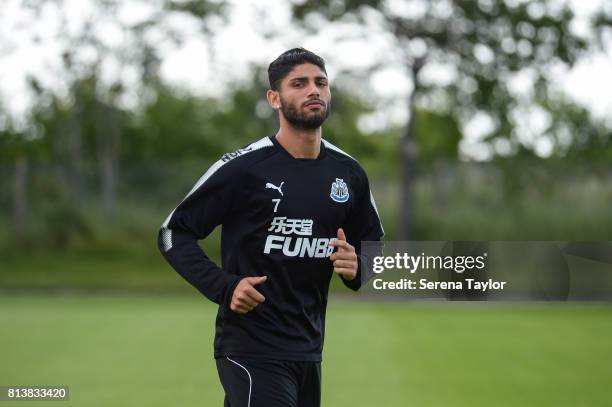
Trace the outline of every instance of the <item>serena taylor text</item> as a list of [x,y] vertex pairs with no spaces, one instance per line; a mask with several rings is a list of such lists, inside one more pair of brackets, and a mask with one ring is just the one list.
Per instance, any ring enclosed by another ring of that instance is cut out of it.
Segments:
[[503,290],[508,282],[502,281],[496,281],[492,279],[485,281],[480,281],[475,279],[467,278],[462,281],[431,281],[424,278],[415,281],[407,278],[403,278],[398,281],[384,281],[381,277],[373,280],[373,287],[377,290],[461,290],[465,288],[472,290],[486,291],[491,290]]

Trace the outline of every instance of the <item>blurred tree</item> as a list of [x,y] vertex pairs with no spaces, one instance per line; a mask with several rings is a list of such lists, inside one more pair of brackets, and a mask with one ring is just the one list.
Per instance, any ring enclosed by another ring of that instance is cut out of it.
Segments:
[[43,150],[43,144],[36,128],[27,128],[20,130],[17,128],[1,105],[0,106],[0,161],[13,162],[12,199],[12,235],[18,243],[22,241],[25,235],[29,206],[28,191],[28,180],[31,169],[31,159],[38,157]]
[[[399,62],[405,66],[414,86],[407,102],[409,117],[401,144],[402,163],[401,224],[401,239],[413,238],[414,222],[413,187],[416,170],[418,127],[414,125],[419,119],[417,107],[433,107],[461,123],[466,123],[477,114],[488,118],[494,125],[486,140],[507,139],[515,151],[522,147],[516,130],[519,124],[513,117],[513,112],[519,105],[528,106],[553,97],[551,91],[555,65],[571,66],[593,46],[571,29],[574,16],[569,6],[560,2],[499,0],[459,1],[447,0],[413,1],[409,4],[383,0],[337,0],[329,2],[314,0],[299,0],[293,4],[293,17],[307,28],[318,30],[325,20],[357,25],[376,24],[392,35],[397,53],[391,53],[388,59],[380,62],[379,67]],[[454,75],[452,82],[440,84],[423,83],[421,73],[430,63],[444,66]],[[519,92],[512,88],[512,79],[519,73],[528,79],[536,89],[533,95]],[[599,19],[604,22],[588,27],[596,31],[605,25],[605,19]],[[555,120],[572,121],[572,116],[555,116]],[[540,108],[547,109],[549,105],[542,103]]]
[[459,155],[459,143],[462,137],[460,126],[456,118],[452,115],[424,109],[418,109],[415,113],[415,133],[416,143],[419,153],[419,158],[426,163],[433,162],[440,158],[449,161],[454,161],[458,159]]
[[[172,87],[160,81],[154,88],[154,94],[135,119],[129,137],[125,143],[125,157],[177,161],[189,157],[207,160],[216,160],[224,153],[235,149],[267,135],[274,135],[278,128],[278,121],[274,111],[270,108],[266,99],[267,81],[266,70],[262,67],[253,67],[251,76],[231,86],[222,96],[215,98],[197,96],[183,89]],[[325,126],[325,138],[334,143],[341,143],[344,148],[357,156],[371,157],[373,161],[378,161],[382,158],[378,151],[382,151],[379,140],[363,132],[358,125],[358,119],[363,114],[372,112],[373,108],[365,102],[347,94],[343,89],[333,88],[332,113]]]
[[[46,136],[54,138],[52,151],[61,158],[67,188],[70,192],[70,202],[78,207],[82,204],[84,193],[84,172],[87,165],[87,148],[93,148],[93,158],[97,163],[97,170],[105,217],[111,222],[115,215],[116,185],[124,105],[150,97],[150,87],[157,82],[161,48],[180,44],[185,35],[194,35],[184,27],[199,27],[201,39],[210,40],[213,29],[209,18],[225,16],[226,2],[218,0],[169,0],[132,2],[128,5],[122,2],[99,0],[90,0],[83,4],[81,21],[71,17],[74,13],[64,1],[21,1],[20,10],[33,24],[21,22],[15,23],[0,15],[0,23],[8,25],[10,30],[23,31],[36,44],[51,42],[59,54],[55,56],[62,61],[61,66],[52,66],[53,83],[48,83],[49,72],[39,72],[29,79],[35,99],[44,98],[53,103],[45,107],[38,106],[43,112],[46,108],[55,109],[61,120],[49,119]],[[39,31],[31,28],[37,20],[53,14],[59,21],[59,29],[40,35]],[[19,46],[10,38],[1,38],[0,49],[15,50]],[[138,16],[125,11],[125,7],[140,7]]]
[[0,159],[14,161],[14,166],[12,214],[13,232],[17,240],[21,239],[25,225],[25,220],[27,213],[27,175],[29,167],[29,162],[24,150],[24,140],[23,136],[7,126],[0,130]]
[[156,159],[162,161],[178,161],[189,158],[194,158],[205,161],[215,160],[225,153],[272,132],[274,120],[266,110],[265,87],[261,79],[260,70],[254,70],[254,75],[242,83],[236,84],[221,96],[217,98],[198,96],[187,90],[169,85],[159,81],[152,87],[152,95],[135,116],[131,126],[130,135],[124,147],[124,156],[143,160]]
[[561,158],[584,162],[598,166],[604,166],[609,168],[612,163],[612,129],[601,120],[593,117],[592,113],[585,108],[574,103],[561,95],[557,98],[542,102],[547,104],[547,110],[551,112],[552,117],[549,126],[544,133],[553,137],[554,150],[552,154],[552,158]]

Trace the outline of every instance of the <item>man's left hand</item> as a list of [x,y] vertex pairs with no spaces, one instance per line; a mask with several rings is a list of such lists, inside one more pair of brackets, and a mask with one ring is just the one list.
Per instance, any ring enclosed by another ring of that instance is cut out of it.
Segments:
[[339,228],[337,232],[337,240],[332,240],[329,245],[336,247],[337,251],[331,254],[330,259],[333,263],[334,268],[333,271],[342,276],[347,282],[356,278],[358,265],[356,252],[354,247],[347,242],[346,237],[342,228]]

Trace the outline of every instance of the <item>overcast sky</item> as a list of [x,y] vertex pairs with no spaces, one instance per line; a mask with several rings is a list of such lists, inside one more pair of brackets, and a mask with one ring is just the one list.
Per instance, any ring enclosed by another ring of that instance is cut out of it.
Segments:
[[[220,94],[227,85],[249,76],[252,63],[266,65],[286,49],[296,46],[303,46],[325,57],[332,84],[340,70],[367,67],[379,60],[393,61],[393,46],[389,35],[374,28],[367,29],[367,39],[362,38],[364,31],[356,32],[345,26],[335,25],[322,26],[318,34],[306,36],[291,24],[289,9],[286,2],[275,0],[233,0],[228,24],[214,23],[215,33],[212,48],[197,35],[198,26],[188,19],[169,19],[163,23],[184,33],[190,38],[179,48],[162,38],[157,41],[162,52],[161,74],[165,79],[199,94]],[[0,101],[18,122],[33,100],[28,93],[25,78],[30,74],[40,78],[45,85],[54,88],[61,88],[59,46],[51,40],[59,30],[79,31],[87,15],[91,14],[91,0],[64,0],[69,20],[63,25],[52,5],[43,9],[42,15],[32,24],[30,16],[20,8],[21,0],[3,0],[0,12]],[[569,72],[560,71],[556,74],[558,86],[579,102],[590,108],[597,117],[611,119],[612,115],[612,43],[606,52],[581,61]],[[371,92],[379,102],[378,112],[363,119],[361,125],[368,130],[383,126],[390,122],[403,123],[406,118],[405,100],[411,89],[411,84],[400,66],[390,63],[388,68],[370,77],[356,89],[362,92]],[[464,155],[474,158],[487,159],[487,153],[478,142],[481,134],[487,130],[487,122],[481,117],[466,125],[467,136],[461,147]],[[142,0],[123,1],[119,17],[123,22],[138,22],[145,18],[152,9],[149,2]],[[585,19],[606,0],[570,0],[571,4],[579,18],[574,29],[584,33]],[[138,73],[109,60],[104,62],[103,73],[110,83],[119,76],[126,83],[136,82]],[[121,32],[112,26],[113,21],[99,20],[105,43],[111,47],[119,47],[124,39]],[[422,74],[426,79],[439,81],[452,80],[452,75],[443,67],[432,66]],[[525,138],[529,139],[532,131],[542,124],[537,112],[526,112]],[[419,13],[418,1],[407,2],[395,0],[392,3],[410,13]],[[516,78],[515,89],[528,91],[529,81],[524,78]],[[284,33],[267,39],[261,36],[261,26],[271,31]],[[334,39],[344,35],[355,39],[340,43]],[[539,144],[540,154],[546,155],[546,142]],[[38,34],[39,43],[32,42],[32,34]],[[127,95],[126,104],[131,104]]]

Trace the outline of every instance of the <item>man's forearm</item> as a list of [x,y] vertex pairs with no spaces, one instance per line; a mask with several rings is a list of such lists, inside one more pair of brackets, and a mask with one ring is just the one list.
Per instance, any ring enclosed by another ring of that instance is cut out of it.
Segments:
[[164,244],[161,230],[158,239],[158,245],[161,252],[170,265],[187,281],[205,296],[212,301],[218,304],[226,303],[236,285],[239,281],[240,277],[225,272],[212,261],[199,246],[195,237],[189,233],[172,230],[172,245],[170,249],[166,250],[167,248]]

